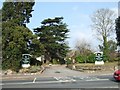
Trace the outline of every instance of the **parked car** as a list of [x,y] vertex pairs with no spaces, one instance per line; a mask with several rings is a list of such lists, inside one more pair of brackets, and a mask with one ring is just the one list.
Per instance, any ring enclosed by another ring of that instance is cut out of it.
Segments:
[[116,81],[120,81],[120,68],[118,71],[117,69],[114,73],[113,77],[114,77]]

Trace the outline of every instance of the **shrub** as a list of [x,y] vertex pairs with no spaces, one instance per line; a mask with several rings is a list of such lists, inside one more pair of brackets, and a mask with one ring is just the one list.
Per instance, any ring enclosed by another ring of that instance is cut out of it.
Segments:
[[86,62],[90,63],[94,63],[95,61],[95,54],[91,54],[89,55],[87,60],[89,60]]
[[78,63],[91,63],[95,62],[95,55],[92,53],[88,55],[80,55],[75,58]]
[[39,66],[31,66],[28,72],[31,73],[35,73],[41,70],[41,67]]
[[54,59],[52,61],[53,64],[59,64],[58,60]]
[[5,70],[10,69],[14,71],[18,72],[20,68],[20,62],[17,60],[4,60],[2,63],[2,69]]
[[40,71],[41,69],[41,67],[39,66],[31,66],[28,68],[23,68],[18,71],[21,73],[35,73]]
[[86,62],[87,58],[85,55],[80,55],[75,58],[78,63],[82,63]]
[[72,64],[72,60],[68,59],[66,61],[67,65],[70,64]]

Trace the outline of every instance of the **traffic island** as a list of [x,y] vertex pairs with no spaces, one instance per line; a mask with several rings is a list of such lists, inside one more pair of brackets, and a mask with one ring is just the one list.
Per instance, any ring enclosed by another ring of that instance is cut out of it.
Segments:
[[114,63],[106,63],[103,65],[97,65],[90,63],[76,64],[74,64],[74,67],[76,68],[73,69],[73,64],[71,64],[67,65],[67,68],[70,68],[68,69],[79,71],[84,73],[95,74],[93,73],[98,74],[102,73],[101,74],[103,73],[104,74],[112,73],[117,69],[115,69],[118,63],[116,62]]

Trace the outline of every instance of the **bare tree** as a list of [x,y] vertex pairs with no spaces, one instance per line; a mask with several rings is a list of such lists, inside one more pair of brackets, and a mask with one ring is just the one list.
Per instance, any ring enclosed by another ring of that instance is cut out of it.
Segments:
[[96,31],[96,35],[99,37],[99,41],[100,39],[103,43],[103,52],[106,57],[107,57],[108,51],[108,44],[107,46],[108,39],[113,33],[115,30],[114,31],[115,25],[115,16],[116,18],[115,12],[109,9],[98,9],[95,13],[94,11],[92,18],[91,16],[92,24],[92,29]]
[[84,61],[86,63],[88,59],[88,55],[89,57],[92,53],[91,46],[90,42],[87,41],[83,39],[79,40],[78,40],[75,45],[76,50],[77,48],[76,52],[76,56],[81,56],[82,61]]
[[77,50],[77,52],[78,50],[80,54],[84,54],[89,51],[91,51],[91,47],[90,43],[83,39],[84,40],[78,40],[76,43],[75,47]]

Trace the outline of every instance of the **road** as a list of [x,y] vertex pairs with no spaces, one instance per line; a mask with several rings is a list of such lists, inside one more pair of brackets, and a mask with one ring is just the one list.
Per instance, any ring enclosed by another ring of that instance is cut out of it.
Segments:
[[112,76],[113,75],[88,75],[81,72],[75,71],[65,68],[65,66],[50,66],[52,67],[48,67],[42,74],[38,75],[28,78],[20,79],[21,78],[15,79],[7,79],[3,80],[1,84],[2,88],[119,88],[120,84],[119,86],[120,83],[115,81]]

